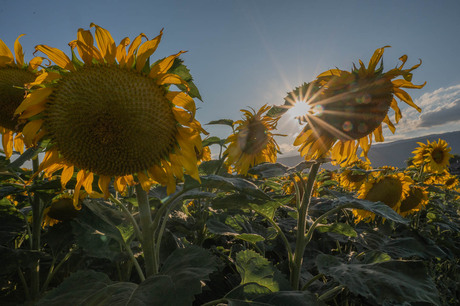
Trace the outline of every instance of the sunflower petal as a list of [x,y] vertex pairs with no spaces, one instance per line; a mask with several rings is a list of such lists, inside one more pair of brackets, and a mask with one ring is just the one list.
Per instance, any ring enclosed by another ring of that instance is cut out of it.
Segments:
[[184,53],[186,53],[186,51],[180,51],[180,52],[174,55],[172,55],[162,60],[151,68],[149,75],[149,76],[153,78],[157,75],[167,73],[167,71],[171,68],[173,64],[175,59],[179,56]]
[[157,84],[160,85],[169,84],[180,85],[180,84],[185,86],[188,92],[189,88],[188,83],[180,78],[178,75],[172,74],[162,74],[164,75],[160,75],[157,80]]
[[161,30],[160,34],[156,37],[153,39],[142,44],[139,48],[137,55],[136,67],[137,71],[141,71],[143,68],[147,60],[156,50],[161,40],[162,34],[163,34],[163,30]]
[[130,43],[130,39],[127,37],[123,38],[117,48],[116,53],[116,58],[120,65],[124,65],[126,60],[126,48]]
[[104,196],[105,199],[109,198],[110,195],[109,190],[109,184],[111,180],[111,177],[109,176],[105,176],[101,175],[100,177],[99,175],[98,185],[100,190],[103,192]]
[[426,82],[420,85],[415,85],[411,82],[407,81],[403,79],[396,79],[398,80],[393,80],[392,82],[394,86],[394,87],[399,88],[399,87],[408,88],[414,88],[419,89],[423,88],[426,84]]
[[61,176],[61,183],[62,189],[65,189],[68,182],[72,177],[74,173],[74,166],[70,166],[66,165],[63,168],[63,170]]
[[419,112],[421,112],[421,108],[416,105],[412,100],[411,96],[405,92],[405,91],[398,88],[394,88],[394,94],[400,99],[409,105],[414,108]]
[[27,145],[28,146],[32,146],[34,141],[34,139],[37,133],[40,129],[42,125],[43,121],[42,119],[38,120],[35,120],[28,123],[24,126],[23,130],[24,140]]
[[0,66],[1,66],[14,63],[14,59],[13,55],[10,50],[4,42],[0,39]]
[[192,117],[195,117],[196,110],[196,106],[194,101],[190,96],[185,93],[181,92],[169,92],[166,94],[166,98],[170,101],[177,106],[178,106],[182,107],[192,113]]
[[55,63],[60,67],[67,70],[71,71],[75,71],[75,66],[74,68],[73,64],[66,54],[62,51],[56,48],[54,48],[44,45],[39,45],[35,47],[35,49],[44,53]]
[[134,56],[140,45],[143,37],[147,39],[147,36],[143,33],[142,33],[136,37],[128,49],[128,54],[126,60],[126,64],[129,68],[130,67],[133,65],[135,58],[135,56]]
[[395,121],[397,124],[402,117],[402,115],[398,105],[396,99],[393,98],[391,104],[391,108],[394,110],[395,114]]
[[22,154],[24,151],[24,142],[22,133],[18,133],[14,138],[14,149]]
[[24,64],[24,55],[23,51],[22,46],[19,42],[19,38],[20,38],[26,34],[20,34],[15,41],[14,46],[14,50],[16,58],[16,62],[19,67],[22,67]]
[[49,95],[53,92],[53,88],[41,88],[27,95],[27,96],[24,100],[15,111],[15,115],[21,114],[25,109],[29,107],[37,104],[44,103],[44,102]]
[[96,29],[95,35],[97,44],[102,55],[106,60],[108,64],[113,64],[115,60],[116,54],[117,49],[114,41],[110,33],[110,32],[99,26],[94,24],[95,23],[91,23],[89,27],[95,27]]
[[38,68],[42,63],[45,58],[41,57],[34,57],[29,63],[29,71],[32,71]]
[[13,131],[11,131],[4,133],[2,136],[2,143],[4,152],[7,159],[9,159],[11,156],[13,152]]

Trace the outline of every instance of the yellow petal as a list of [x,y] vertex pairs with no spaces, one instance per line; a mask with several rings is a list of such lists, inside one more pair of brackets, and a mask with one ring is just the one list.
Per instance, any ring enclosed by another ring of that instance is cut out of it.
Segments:
[[391,46],[385,46],[376,50],[375,51],[369,62],[369,64],[367,70],[371,72],[375,71],[375,68],[376,66],[379,62],[383,55],[385,47],[386,48]]
[[38,114],[44,111],[46,103],[44,102],[45,103],[41,103],[28,107],[19,117],[19,119],[26,119]]
[[73,65],[71,61],[66,54],[62,51],[56,48],[54,48],[44,45],[39,45],[35,47],[35,49],[44,53],[55,63],[60,67],[67,70],[71,71],[75,71],[75,67]]
[[94,24],[95,23],[91,23],[90,27],[95,27],[96,29],[95,35],[96,37],[96,41],[100,51],[101,51],[103,57],[106,59],[107,63],[112,64],[114,63],[116,55],[116,46],[114,41],[109,31],[106,30],[99,26]]
[[32,71],[39,67],[44,59],[43,57],[34,57],[29,63],[29,71]]
[[47,100],[45,99],[52,93],[53,89],[54,88],[41,88],[37,90],[36,90],[29,94],[27,96],[24,100],[15,111],[15,115],[21,114],[24,110],[31,106],[42,103]]
[[85,181],[87,175],[85,170],[80,170],[77,175],[77,182],[74,191],[73,204],[75,208],[79,208],[80,206],[79,202],[80,198],[79,199],[80,191],[82,186]]
[[19,38],[25,35],[26,34],[20,34],[15,41],[14,45],[14,49],[16,58],[16,62],[19,67],[22,67],[24,64],[24,55],[22,47],[20,43],[19,42]]
[[117,177],[114,182],[114,186],[116,191],[120,193],[124,193],[124,192],[126,188],[126,183],[123,177]]
[[187,110],[192,113],[192,116],[195,117],[196,110],[196,106],[194,101],[190,96],[185,93],[181,92],[169,92],[166,94],[166,98],[170,101],[177,106],[179,106]]
[[144,190],[148,192],[149,191],[151,186],[153,183],[153,181],[149,179],[149,177],[142,172],[138,172],[137,175],[138,178],[143,189]]
[[63,167],[63,170],[61,176],[61,183],[62,189],[65,189],[68,182],[72,177],[74,173],[74,166],[69,166],[67,165]]
[[83,186],[85,190],[88,194],[92,194],[93,191],[92,186],[93,181],[94,177],[94,174],[92,172],[88,172],[86,175],[85,179],[83,183]]
[[11,157],[11,156],[13,152],[13,131],[9,131],[9,132],[3,134],[2,137],[2,141],[3,149],[7,160],[8,159]]
[[126,60],[126,45],[127,47],[130,43],[130,39],[127,37],[125,37],[120,43],[117,48],[116,53],[116,58],[120,65],[124,65]]
[[14,149],[22,154],[24,151],[24,142],[22,133],[18,133],[14,138]]
[[86,64],[90,65],[93,63],[93,59],[94,59],[100,63],[104,63],[104,58],[99,49],[92,45],[87,45],[84,43],[80,41],[76,41],[75,44],[76,42],[77,49],[81,57]]
[[136,68],[139,72],[140,71],[142,70],[147,60],[156,50],[161,40],[161,39],[163,31],[162,29],[160,33],[158,36],[151,40],[146,42],[140,46],[137,55]]
[[104,194],[104,198],[106,199],[110,196],[109,189],[109,184],[111,180],[111,177],[109,176],[101,176],[103,175],[99,176],[98,185],[100,189],[103,193]]
[[395,127],[389,118],[388,115],[386,115],[383,121],[384,122],[386,123],[393,134],[395,133]]
[[186,52],[187,51],[180,51],[180,52],[174,55],[172,55],[162,60],[154,66],[152,68],[149,74],[150,77],[155,78],[156,75],[161,74],[167,73],[167,71],[171,68],[173,64],[175,59],[182,54]]
[[22,132],[24,136],[24,140],[28,147],[33,145],[33,141],[37,133],[40,129],[42,125],[43,121],[43,119],[39,119],[41,120],[35,120],[30,122],[25,125]]
[[402,115],[396,100],[393,97],[391,104],[391,108],[394,110],[395,114],[395,121],[397,124],[402,117]]
[[406,92],[405,91],[398,88],[394,88],[394,94],[400,99],[417,110],[419,112],[421,112],[421,108],[416,105],[412,100],[411,96]]
[[[56,149],[52,149],[46,152],[43,160],[39,167],[38,172],[44,171],[49,167],[54,164],[57,164],[61,162],[61,158],[59,157],[59,153]],[[49,174],[52,174],[52,172],[49,172]]]
[[157,82],[158,85],[170,84],[174,84],[176,85],[181,84],[185,86],[188,92],[189,88],[188,83],[180,78],[178,75],[172,74],[163,74],[158,77]]
[[61,78],[61,76],[59,73],[49,72],[43,72],[34,80],[36,81],[27,84],[27,88],[28,86],[29,88],[40,84],[50,82],[57,79]]
[[423,84],[419,85],[415,85],[411,82],[407,81],[403,79],[392,80],[393,85],[398,88],[400,87],[407,88],[414,88],[419,89],[423,88],[426,84],[426,82]]
[[133,65],[135,58],[134,56],[142,41],[142,39],[143,37],[147,39],[146,35],[143,33],[141,33],[141,34],[137,36],[131,44],[128,50],[128,54],[126,60],[126,64],[129,68],[130,67]]
[[14,59],[13,55],[10,50],[2,40],[0,38],[0,58],[2,59],[0,63],[1,63],[2,66],[7,64],[11,64],[14,63]]

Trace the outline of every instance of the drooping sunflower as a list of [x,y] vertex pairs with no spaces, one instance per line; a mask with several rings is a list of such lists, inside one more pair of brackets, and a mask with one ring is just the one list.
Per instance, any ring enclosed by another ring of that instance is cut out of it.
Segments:
[[[73,219],[78,216],[79,212],[80,212],[79,208],[75,207],[73,203],[73,196],[67,193],[65,193],[58,196],[53,199],[50,206],[44,209],[42,227],[53,226],[60,222],[69,220]],[[80,191],[79,204],[86,193]],[[81,208],[81,205],[77,206]]]
[[270,117],[263,114],[271,108],[265,104],[257,111],[252,112],[242,109],[245,119],[236,121],[232,124],[235,126],[234,133],[227,138],[228,147],[223,154],[227,156],[226,161],[227,166],[233,166],[235,171],[240,174],[246,175],[249,169],[261,163],[267,162],[276,163],[277,153],[279,147],[273,136],[283,136],[278,134],[273,134],[272,131],[276,129],[277,123],[280,117]]
[[438,187],[443,187],[441,188],[452,190],[456,188],[456,187],[460,185],[460,181],[458,177],[458,176],[450,174],[447,170],[445,170],[441,173],[432,173],[424,179],[424,184],[431,185],[438,185]]
[[19,39],[26,34],[20,34],[17,38],[14,44],[14,49],[15,57],[4,42],[0,38],[0,133],[2,136],[2,143],[4,152],[7,159],[11,157],[14,149],[22,153],[24,149],[24,142],[22,134],[22,127],[14,113],[16,109],[22,102],[26,93],[24,89],[26,83],[29,83],[36,79],[38,65],[39,66],[44,58],[38,57],[33,58],[28,64],[24,62],[24,55],[22,46],[19,42]]
[[365,181],[368,175],[365,171],[371,169],[370,162],[365,162],[359,159],[350,165],[351,167],[346,168],[341,172],[340,176],[340,180],[341,186],[348,190],[353,191],[358,190]]
[[[377,202],[379,201],[384,203],[395,211],[399,210],[401,203],[408,195],[410,190],[410,186],[413,182],[411,178],[403,173],[396,173],[392,174],[377,174],[371,177],[365,182],[361,186],[358,193],[358,198],[370,201]],[[355,217],[355,222],[375,220],[375,214],[369,211],[357,209],[353,209],[353,213]]]
[[[411,82],[413,70],[420,66],[421,62],[409,69],[402,69],[408,58],[404,54],[400,59],[401,65],[384,73],[381,61],[385,46],[376,50],[370,60],[367,68],[360,59],[360,68],[354,67],[350,72],[338,69],[334,69],[321,73],[314,82],[304,84],[288,94],[283,105],[278,107],[275,113],[282,113],[286,111],[297,103],[303,101],[311,107],[306,114],[298,117],[299,121],[307,124],[295,140],[294,145],[299,147],[299,152],[306,160],[323,158],[331,154],[333,164],[344,166],[348,165],[357,159],[357,151],[359,147],[363,150],[361,156],[366,157],[373,140],[383,143],[382,124],[386,123],[394,134],[395,127],[388,115],[390,107],[394,110],[396,124],[402,116],[395,97],[403,101],[420,112],[421,110],[412,100],[411,96],[401,88],[422,88],[425,84],[415,85]],[[394,79],[400,76],[404,77],[401,79]],[[380,62],[380,68],[376,67]]]
[[425,207],[428,202],[428,193],[425,188],[418,186],[410,186],[409,192],[406,198],[402,200],[398,211],[399,214],[404,217],[410,214],[412,214],[418,211],[422,208]]
[[[64,187],[78,168],[75,195],[83,187],[89,195],[93,193],[92,184],[95,175],[99,176],[97,184],[107,198],[109,194],[108,187],[113,177],[116,191],[123,192],[126,186],[135,184],[135,176],[145,190],[149,189],[152,183],[166,184],[168,193],[175,191],[176,179],[182,180],[184,172],[199,181],[195,148],[201,151],[201,132],[205,133],[195,116],[196,107],[193,98],[188,94],[189,84],[177,75],[168,72],[183,51],[165,58],[150,67],[149,58],[156,49],[162,37],[162,32],[156,37],[143,43],[144,33],[138,36],[130,43],[130,38],[124,38],[117,47],[109,31],[91,23],[95,29],[96,47],[90,30],[79,29],[77,39],[69,43],[73,56],[72,60],[61,50],[44,45],[36,45],[36,50],[44,53],[62,69],[63,73],[45,72],[32,83],[41,87],[30,93],[16,111],[22,120],[28,120],[23,134],[34,141],[45,138],[50,139],[50,146],[39,168],[47,177],[62,168],[61,182]],[[83,63],[74,55],[74,48],[78,51]],[[173,92],[169,85],[175,85],[181,90]]]

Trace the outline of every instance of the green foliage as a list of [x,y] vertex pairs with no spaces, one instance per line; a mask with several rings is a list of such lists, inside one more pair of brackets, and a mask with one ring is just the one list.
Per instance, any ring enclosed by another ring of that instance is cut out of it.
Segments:
[[319,255],[316,260],[319,272],[332,277],[341,284],[345,285],[351,292],[362,296],[371,301],[372,303],[382,305],[393,305],[394,303],[415,302],[426,302],[435,305],[440,305],[438,297],[438,293],[435,285],[428,275],[423,263],[419,261],[401,261],[393,260],[367,264],[360,264],[344,263],[334,256],[328,255]]

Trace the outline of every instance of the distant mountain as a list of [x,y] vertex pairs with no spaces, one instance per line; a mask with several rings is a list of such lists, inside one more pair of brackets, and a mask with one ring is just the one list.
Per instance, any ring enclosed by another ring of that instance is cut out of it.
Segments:
[[[452,149],[449,153],[454,154],[460,154],[460,131],[457,131],[440,134],[434,134],[425,136],[385,143],[373,143],[369,152],[368,155],[373,167],[378,167],[386,165],[400,168],[406,166],[406,160],[413,156],[412,152],[418,146],[417,142],[437,141],[438,139],[442,139],[446,141]],[[298,154],[297,156],[279,157],[277,161],[278,162],[288,166],[293,166],[304,160]]]

